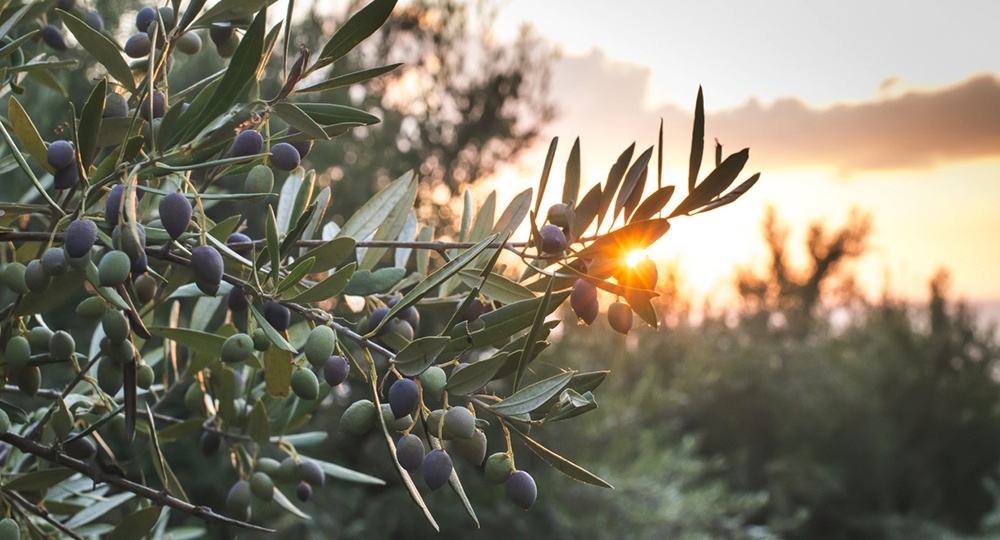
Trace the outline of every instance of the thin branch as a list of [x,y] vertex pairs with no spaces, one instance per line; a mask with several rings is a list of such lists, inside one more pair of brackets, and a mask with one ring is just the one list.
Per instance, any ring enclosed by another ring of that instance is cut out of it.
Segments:
[[144,485],[105,472],[82,461],[73,458],[51,447],[44,446],[13,433],[0,434],[0,439],[26,453],[31,454],[39,458],[74,470],[99,483],[104,483],[135,494],[148,500],[153,503],[168,507],[194,516],[208,523],[226,524],[254,531],[273,533],[274,530],[224,516],[205,506],[196,506],[172,496],[165,491],[158,491]]
[[29,501],[23,498],[19,493],[12,491],[4,491],[3,495],[17,505],[22,510],[36,515],[52,525],[63,533],[76,540],[83,540],[85,539],[51,516],[48,511],[33,504]]

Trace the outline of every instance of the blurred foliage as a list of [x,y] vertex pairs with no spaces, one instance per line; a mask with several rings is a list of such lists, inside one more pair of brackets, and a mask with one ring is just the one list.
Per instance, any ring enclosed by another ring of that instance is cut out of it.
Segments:
[[[535,143],[556,110],[548,95],[550,65],[556,53],[528,27],[523,28],[514,43],[506,43],[494,38],[491,28],[499,5],[492,2],[466,2],[455,0],[417,0],[397,7],[385,25],[353,53],[334,64],[332,76],[353,72],[375,65],[402,64],[397,69],[368,83],[323,93],[323,98],[352,104],[381,118],[380,125],[351,131],[323,153],[310,156],[312,167],[322,172],[319,182],[332,181],[331,215],[347,216],[376,190],[410,169],[422,180],[418,193],[418,219],[423,222],[437,220],[444,232],[452,233],[459,214],[449,204],[463,186],[489,176],[503,163],[513,163],[521,153]],[[328,5],[316,2],[309,18],[299,26],[303,36],[330,34],[339,25],[327,15]]]

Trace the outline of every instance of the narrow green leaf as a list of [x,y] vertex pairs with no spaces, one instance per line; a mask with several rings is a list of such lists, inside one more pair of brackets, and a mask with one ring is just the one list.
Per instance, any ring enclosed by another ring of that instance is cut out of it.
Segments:
[[688,189],[689,195],[694,192],[703,156],[704,144],[704,121],[705,123],[703,92],[701,86],[699,86],[696,102],[692,133],[692,142],[689,160]]
[[169,146],[186,141],[198,133],[245,96],[250,88],[256,81],[260,64],[266,60],[265,50],[266,10],[262,9],[257,14],[241,40],[222,78],[217,85],[210,86],[213,90],[209,98],[204,100],[195,99],[177,122],[184,127],[178,131],[170,141]]
[[693,213],[698,214],[703,213],[729,204],[735,201],[750,189],[759,179],[761,173],[756,173],[749,178],[725,195],[716,199]]
[[658,134],[657,157],[657,190],[662,189],[663,161],[663,155],[664,151],[663,140],[664,124],[663,119],[661,116]]
[[122,84],[132,93],[136,92],[135,82],[130,67],[121,55],[118,46],[103,34],[95,30],[74,15],[58,8],[56,11],[66,26],[73,34],[84,49],[92,54],[106,69],[108,73]]
[[277,437],[272,437],[270,442],[276,444],[282,440],[296,447],[308,447],[315,446],[325,441],[329,438],[329,434],[325,431],[310,431],[312,432],[298,433]]
[[251,438],[260,445],[268,442],[270,438],[270,427],[267,410],[262,399],[258,398],[251,411],[248,421],[248,432]]
[[[416,266],[418,274],[423,275],[427,275],[429,264],[430,250],[421,250],[416,256]],[[433,226],[429,225],[425,225],[420,231],[418,237],[418,241],[423,242],[430,242],[433,238]]]
[[[483,329],[471,332],[472,346],[477,347],[494,345],[507,342],[511,336],[531,326],[543,297],[537,297],[532,299],[509,304],[481,316],[485,326]],[[448,335],[453,339],[444,352],[457,352],[463,350],[469,346],[467,339],[467,324],[463,322],[451,328]],[[569,297],[570,291],[563,291],[553,294],[549,304],[550,312],[560,305]]]
[[302,257],[312,258],[316,259],[309,273],[315,273],[324,272],[340,264],[354,251],[356,243],[354,239],[350,237],[337,237],[322,244],[306,252]]
[[[299,214],[294,227],[284,236],[279,246],[279,255],[282,260],[285,260],[295,248],[297,242],[301,237],[313,216],[317,211],[317,206],[314,202],[303,212]],[[305,183],[302,189],[306,189]]]
[[567,372],[542,380],[519,390],[507,398],[489,406],[490,410],[500,415],[509,417],[531,412],[559,393],[572,378],[573,374]]
[[527,447],[558,471],[573,479],[586,483],[601,487],[613,489],[612,485],[590,472],[549,449],[544,446],[509,424],[510,431],[523,441]]
[[689,213],[709,203],[717,196],[727,189],[735,180],[749,159],[749,148],[744,149],[729,156],[700,183],[674,210],[669,217],[674,217]]
[[535,216],[539,214],[540,206],[544,195],[555,154],[558,142],[558,137],[554,137],[550,143],[543,168],[539,184],[539,191],[536,199],[534,211]]
[[[648,168],[648,163],[652,155],[653,148],[651,147],[642,153],[630,167],[625,177],[615,203],[612,219],[614,220],[626,206],[626,202],[632,195],[634,190],[639,189],[641,194],[640,180],[644,180],[646,172]],[[627,211],[625,217],[627,221]]]
[[[535,298],[535,294],[525,287],[499,274],[490,272],[479,291],[488,298],[497,300],[505,304],[510,304],[518,301]],[[477,287],[482,280],[482,270],[476,269],[464,269],[459,272],[459,276],[468,287]]]
[[[272,343],[279,349],[293,354],[297,353],[296,349],[288,343],[288,342],[265,318],[256,307],[251,304],[249,307],[254,318]],[[289,381],[290,379],[290,368],[289,366]],[[220,354],[221,352],[221,344],[220,346]],[[265,365],[266,368],[266,360]]]
[[479,208],[469,234],[468,241],[478,241],[487,236],[492,230],[495,214],[497,192],[493,189]]
[[314,262],[314,259],[304,259],[297,262],[295,265],[281,281],[276,288],[276,293],[279,294],[298,284],[304,276],[308,273]]
[[594,220],[598,213],[601,202],[601,185],[598,183],[593,186],[574,208],[574,212],[572,224],[571,240],[575,240],[581,237]]
[[218,335],[185,328],[174,328],[159,326],[151,326],[147,328],[153,335],[176,342],[179,345],[185,347],[194,352],[202,353],[210,356],[217,357],[221,354],[222,344],[226,339]]
[[620,184],[628,168],[635,146],[634,141],[619,157],[609,171],[608,177],[602,192],[601,204],[597,216],[597,228],[599,229],[611,206],[612,201],[614,200]]
[[283,493],[280,489],[275,488],[273,492],[274,501],[279,506],[300,519],[308,521],[311,521],[311,517],[306,514],[296,507]]
[[68,521],[63,524],[67,527],[72,530],[92,522],[100,518],[115,508],[136,496],[130,492],[126,492],[108,496],[97,502],[87,507],[87,509],[75,515]]
[[[407,189],[394,205],[375,233],[373,240],[378,241],[387,241],[396,240],[406,223],[407,218],[413,208],[417,192],[418,182],[409,182]],[[374,268],[388,250],[388,248],[373,247],[367,249],[358,268],[365,270],[370,270]]]
[[[49,164],[47,158],[47,147],[30,117],[15,97],[11,96],[9,100],[8,116],[15,135],[31,156],[47,171],[51,173],[55,170]],[[12,152],[17,150],[11,148]]]
[[665,207],[669,202],[675,190],[675,186],[670,186],[659,189],[653,193],[642,202],[630,218],[632,222],[646,220],[651,218]]
[[140,540],[144,537],[151,531],[158,521],[162,511],[162,507],[158,506],[151,506],[139,510],[127,516],[121,520],[111,533],[106,536],[106,540]]
[[[194,22],[193,26],[200,27],[206,27],[213,23],[234,21],[257,13],[262,9],[274,3],[277,0],[222,0],[210,8],[199,18]],[[183,20],[188,19],[186,12]],[[205,1],[199,2],[203,5]]]
[[515,196],[496,222],[493,228],[493,232],[501,235],[514,233],[523,221],[529,212],[532,198],[533,188],[528,188]]
[[575,204],[578,200],[581,179],[580,148],[580,139],[577,137],[571,150],[567,163],[565,173],[565,180],[563,189],[562,202]]
[[532,358],[532,354],[538,338],[543,329],[546,317],[550,311],[549,306],[552,296],[552,289],[553,281],[550,280],[536,312],[534,318],[532,325],[529,331],[521,361],[519,363],[514,377],[513,388],[515,391],[519,388],[523,375],[527,367],[527,363],[526,359]]
[[385,220],[400,199],[405,197],[414,178],[412,169],[401,176],[377,193],[354,213],[341,228],[338,236],[345,237],[364,238],[376,230]]
[[272,106],[272,110],[283,120],[303,133],[307,134],[314,139],[323,140],[328,140],[327,135],[322,126],[318,123],[301,109],[292,103],[284,102],[279,102]]
[[334,135],[330,130],[335,126],[343,124],[360,125],[370,125],[379,123],[379,118],[365,111],[344,105],[328,103],[298,103],[297,107],[309,116],[316,122],[324,126],[328,139]]
[[32,9],[33,5],[32,3],[26,3],[25,5],[9,16],[0,27],[0,38],[5,37],[20,21],[28,11]]
[[471,228],[474,205],[472,197],[472,191],[470,188],[466,188],[463,194],[463,212],[461,218],[459,236],[459,241],[464,242],[469,240],[469,233]]
[[391,268],[382,268],[373,272],[365,270],[360,270],[353,272],[348,283],[343,291],[344,294],[358,296],[365,296],[378,293],[386,292],[399,282],[406,275],[406,270],[402,268],[389,267]]
[[278,237],[285,236],[292,225],[293,217],[299,216],[305,207],[303,203],[299,208],[297,204],[298,195],[305,179],[305,171],[300,167],[294,170],[289,174],[281,188],[279,198],[276,214],[275,215],[277,227]]
[[497,239],[499,235],[493,234],[462,253],[441,267],[414,287],[398,302],[393,306],[383,319],[379,327],[383,326],[398,313],[414,304],[426,294],[446,281],[471,262]]
[[324,46],[317,60],[317,65],[327,65],[341,58],[382,26],[388,18],[396,4],[396,0],[374,0],[345,22]]
[[[267,214],[265,231],[267,242],[266,251],[269,256],[270,268],[270,277],[271,281],[276,283],[279,275],[280,265],[280,246],[278,229],[275,215],[272,208],[268,205],[268,214]],[[261,262],[258,258],[258,268]]]
[[102,78],[100,82],[94,87],[81,111],[78,129],[79,151],[84,171],[88,169],[94,158],[100,131],[107,90],[107,80]]
[[548,414],[544,417],[544,422],[553,422],[560,421],[575,417],[586,413],[598,408],[598,405],[592,393],[588,392],[584,394],[580,394],[569,388],[565,388],[559,398],[559,407],[553,406]]
[[366,81],[392,71],[403,64],[397,63],[385,66],[357,71],[333,77],[321,82],[303,89],[297,89],[294,93],[304,93],[322,91],[349,86]]
[[355,483],[382,486],[387,484],[384,480],[332,463],[311,457],[307,458],[317,463],[327,476],[339,480]]
[[490,382],[505,363],[509,355],[507,352],[500,352],[489,358],[471,363],[452,375],[448,380],[445,389],[452,395],[468,395],[478,390]]
[[51,468],[29,472],[5,482],[4,486],[4,490],[13,491],[41,491],[53,486],[67,479],[76,472],[66,468]]
[[414,377],[426,370],[437,358],[449,342],[450,338],[443,336],[426,336],[412,341],[397,353],[393,363],[398,371],[407,377]]
[[287,301],[302,304],[324,301],[329,299],[339,294],[345,290],[355,271],[356,263],[350,263],[332,274],[327,278],[299,294],[289,299]]

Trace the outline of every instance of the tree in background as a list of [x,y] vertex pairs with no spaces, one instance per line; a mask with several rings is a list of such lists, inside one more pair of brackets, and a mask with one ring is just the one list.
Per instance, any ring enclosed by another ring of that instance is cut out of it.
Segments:
[[[418,192],[418,219],[423,223],[436,221],[443,232],[455,237],[458,212],[451,203],[467,185],[490,176],[501,164],[514,162],[523,151],[537,142],[542,129],[552,119],[555,109],[548,94],[550,70],[555,52],[526,26],[513,43],[502,43],[492,33],[496,6],[490,2],[473,3],[454,0],[420,0],[398,7],[384,26],[353,55],[333,65],[333,74],[345,75],[379,63],[397,67],[365,86],[354,86],[331,93],[336,99],[373,112],[382,119],[379,125],[352,131],[323,153],[312,158],[313,166],[320,171],[320,182],[331,180],[333,214],[338,222],[379,188],[409,169],[417,172],[421,180]],[[303,28],[307,35],[327,33],[335,26],[318,2]]]

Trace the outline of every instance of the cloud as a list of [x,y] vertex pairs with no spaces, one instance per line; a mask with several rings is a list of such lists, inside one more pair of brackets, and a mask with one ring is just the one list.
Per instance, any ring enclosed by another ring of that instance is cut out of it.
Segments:
[[[980,75],[946,87],[923,90],[908,90],[897,80],[888,77],[877,96],[867,101],[815,107],[798,98],[784,98],[766,106],[753,98],[733,109],[713,111],[711,107],[711,88],[706,88],[706,142],[709,147],[716,136],[728,153],[749,145],[753,170],[771,168],[830,167],[846,175],[866,171],[896,169],[924,169],[949,162],[1000,156],[1000,78],[994,75]],[[654,108],[646,105],[651,70],[646,66],[615,62],[596,49],[587,55],[563,57],[554,71],[552,92],[562,114],[550,133],[562,136],[583,135],[584,150],[590,145],[600,162],[610,163],[624,147],[640,135],[640,145],[654,143],[656,126],[662,116],[667,130],[666,150],[668,159],[686,161],[694,97],[686,108],[669,103]]]

